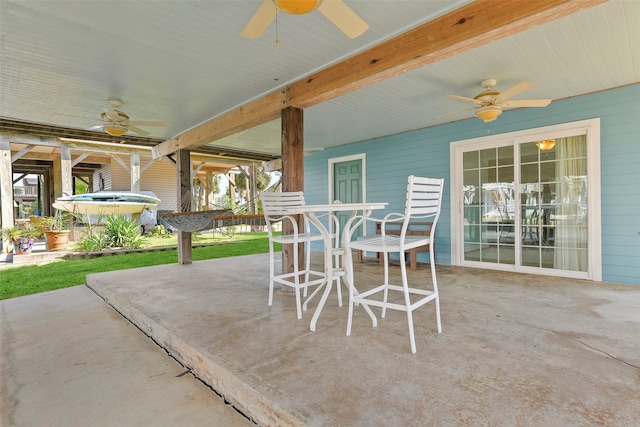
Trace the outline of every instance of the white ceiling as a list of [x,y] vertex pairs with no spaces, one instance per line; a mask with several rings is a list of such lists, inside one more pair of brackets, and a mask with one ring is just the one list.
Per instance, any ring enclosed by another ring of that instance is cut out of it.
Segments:
[[[261,4],[261,0],[217,0],[195,1],[128,0],[62,1],[0,0],[0,117],[84,129],[99,124],[99,116],[109,99],[120,99],[131,120],[157,120],[169,123],[167,127],[143,127],[155,138],[170,139],[199,124],[389,38],[465,4],[468,1],[422,0],[346,0],[347,4],[367,22],[370,28],[360,38],[348,39],[319,12],[298,16],[278,14],[279,46],[275,45],[275,22],[260,39],[244,39],[239,34]],[[305,146],[311,149],[325,148],[472,117],[471,110],[440,118],[441,114],[465,109],[469,105],[445,98],[448,93],[471,97],[481,91],[480,80],[498,78],[498,91],[525,80],[536,86],[514,99],[546,98],[559,99],[640,82],[640,0],[614,0],[368,87],[305,110]],[[220,140],[212,144],[271,154],[280,152],[280,124],[275,121]]]

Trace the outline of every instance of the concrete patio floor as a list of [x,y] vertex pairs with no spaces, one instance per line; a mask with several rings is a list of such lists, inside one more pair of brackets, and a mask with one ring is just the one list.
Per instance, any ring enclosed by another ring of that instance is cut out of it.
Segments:
[[[89,275],[86,284],[198,377],[259,425],[354,426],[638,426],[640,421],[640,287],[437,265],[444,333],[437,335],[434,308],[431,303],[414,313],[417,353],[411,355],[405,313],[391,312],[374,328],[361,307],[357,308],[351,337],[345,337],[348,304],[338,307],[335,290],[319,319],[316,333],[308,328],[317,301],[313,301],[301,320],[296,320],[295,299],[292,293],[276,292],[272,308],[267,306],[268,276],[268,254],[194,262],[188,266],[168,265]],[[356,283],[361,290],[378,282],[382,272],[375,260],[356,265]],[[124,391],[119,398],[128,406],[145,397],[145,391],[162,395],[148,377],[134,394]],[[420,264],[417,271],[410,272],[412,279],[430,281],[428,268]],[[62,329],[53,334],[62,342],[73,338]],[[174,401],[167,414],[182,410],[182,403]],[[184,422],[180,425],[225,425],[212,422]],[[133,347],[152,342],[140,334]],[[63,380],[56,392],[65,394],[67,385]],[[29,400],[36,408],[44,395]],[[25,385],[17,393],[21,398],[30,389]],[[117,361],[121,352],[112,351],[109,356]],[[43,411],[61,411],[46,405]],[[133,425],[124,416],[122,425]],[[52,316],[34,311],[33,316]],[[55,315],[65,317],[65,309]],[[111,370],[115,379],[119,370]]]

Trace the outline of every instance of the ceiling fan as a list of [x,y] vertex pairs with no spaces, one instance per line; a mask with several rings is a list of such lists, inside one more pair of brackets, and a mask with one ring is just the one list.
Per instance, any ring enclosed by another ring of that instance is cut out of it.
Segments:
[[260,38],[272,22],[276,17],[278,11],[295,15],[300,15],[309,13],[317,9],[321,13],[350,38],[356,38],[365,32],[368,28],[368,24],[361,18],[348,6],[341,0],[265,0],[241,33],[241,36],[248,38]]
[[128,132],[132,132],[142,136],[150,135],[150,133],[136,126],[167,126],[166,122],[156,121],[131,121],[128,115],[117,109],[122,106],[122,102],[117,100],[109,100],[108,102],[109,106],[102,111],[100,118],[103,124],[95,126],[91,129],[102,129],[111,136],[121,136]]
[[509,100],[513,97],[533,87],[533,84],[528,82],[521,82],[502,92],[493,89],[497,83],[497,79],[487,79],[481,82],[481,86],[486,89],[473,98],[454,95],[448,95],[447,98],[473,103],[479,106],[472,108],[476,110],[475,116],[481,119],[486,123],[495,120],[502,112],[504,108],[529,107],[546,107],[551,101],[551,99],[515,100]]

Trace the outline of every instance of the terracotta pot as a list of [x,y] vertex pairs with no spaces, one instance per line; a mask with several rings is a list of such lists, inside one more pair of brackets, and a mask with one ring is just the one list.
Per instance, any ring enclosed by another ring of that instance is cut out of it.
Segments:
[[45,231],[47,242],[47,250],[50,252],[62,251],[66,251],[69,242],[70,230],[59,230],[57,231]]

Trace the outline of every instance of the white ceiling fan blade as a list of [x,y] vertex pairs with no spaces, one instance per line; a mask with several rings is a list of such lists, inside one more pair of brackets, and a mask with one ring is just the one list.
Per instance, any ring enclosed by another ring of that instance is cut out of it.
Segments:
[[93,126],[87,129],[90,130],[98,130],[98,129],[102,130],[104,125],[97,125]]
[[167,123],[166,122],[158,121],[142,121],[136,120],[134,121],[129,121],[128,120],[127,125],[132,126],[130,125],[137,126],[149,126],[166,127]]
[[351,39],[355,38],[363,34],[369,27],[367,23],[361,18],[348,6],[341,0],[323,0],[318,9],[320,12]]
[[277,9],[271,0],[265,0],[241,33],[241,36],[247,38],[260,38],[275,18],[277,13]]
[[446,98],[452,99],[465,102],[470,102],[475,104],[482,105],[483,101],[477,99],[465,97],[454,95],[447,95]]
[[545,107],[549,105],[552,99],[537,99],[535,100],[516,100],[506,101],[499,103],[500,106],[507,107]]
[[494,98],[494,102],[501,102],[521,93],[532,88],[534,84],[527,82],[521,82],[502,92]]
[[143,136],[149,135],[150,133],[142,129],[138,128],[134,126],[127,126],[127,130]]

